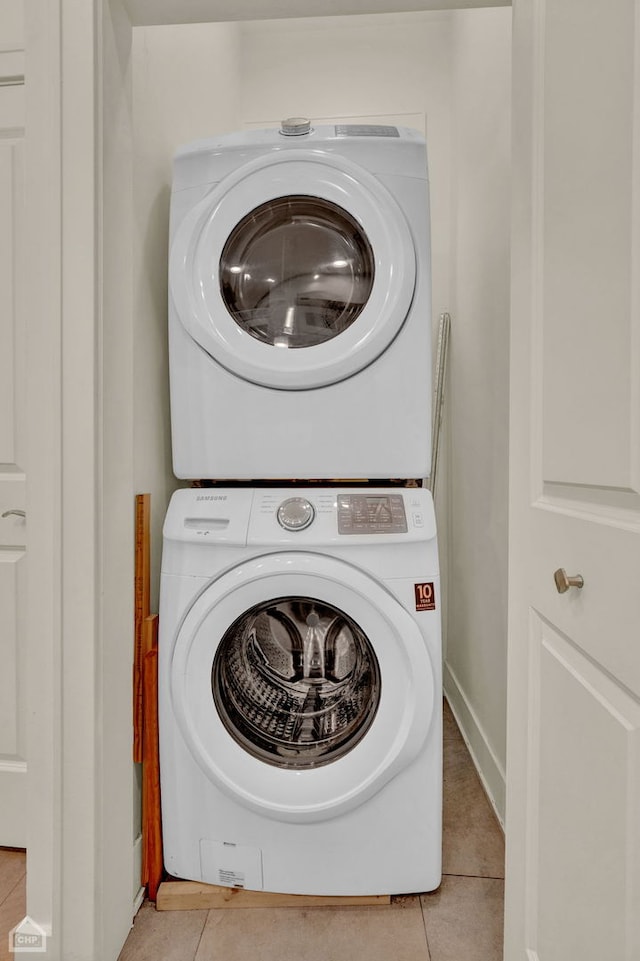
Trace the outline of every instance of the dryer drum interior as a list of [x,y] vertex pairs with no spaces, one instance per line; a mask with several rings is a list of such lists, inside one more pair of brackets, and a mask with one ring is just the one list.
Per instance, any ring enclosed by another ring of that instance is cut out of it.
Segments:
[[215,656],[212,671],[212,691],[216,709],[229,734],[254,757],[279,767],[310,768],[332,762],[346,754],[364,737],[376,714],[381,694],[381,680],[378,662],[370,642],[355,621],[337,608],[313,598],[293,596],[280,598],[255,606],[236,620],[224,634]]
[[272,200],[254,209],[240,221],[232,232],[222,252],[220,264],[220,290],[227,308],[238,325],[253,337],[269,345],[290,348],[310,347],[334,338],[352,325],[368,301],[374,281],[375,260],[372,248],[360,224],[345,210],[328,200],[306,195],[291,195]]

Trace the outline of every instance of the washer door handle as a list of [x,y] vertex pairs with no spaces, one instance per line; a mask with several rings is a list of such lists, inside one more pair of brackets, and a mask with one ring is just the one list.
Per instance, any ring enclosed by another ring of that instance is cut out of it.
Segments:
[[20,516],[18,517],[26,518],[26,511],[19,509],[11,509],[2,513],[1,518],[5,518],[11,515]]

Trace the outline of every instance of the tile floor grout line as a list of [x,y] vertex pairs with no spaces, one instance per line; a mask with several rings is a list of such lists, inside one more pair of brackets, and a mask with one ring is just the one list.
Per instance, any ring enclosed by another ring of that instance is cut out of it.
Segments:
[[10,889],[4,898],[0,902],[0,907],[2,907],[11,896],[17,887],[21,884],[25,883],[26,875],[26,871],[15,883]]
[[497,880],[506,881],[504,876],[485,875],[469,874],[448,872],[443,874],[443,877],[460,877],[472,879],[485,880]]
[[206,911],[206,915],[204,919],[202,929],[200,933],[199,939],[194,951],[193,957],[190,961],[196,961],[197,956],[203,937],[206,926],[207,925],[211,909]]
[[425,940],[427,948],[427,961],[432,961],[431,952],[428,933],[427,929],[427,925],[423,901],[422,899],[425,895],[419,895],[419,902],[422,918],[423,925],[425,936]]

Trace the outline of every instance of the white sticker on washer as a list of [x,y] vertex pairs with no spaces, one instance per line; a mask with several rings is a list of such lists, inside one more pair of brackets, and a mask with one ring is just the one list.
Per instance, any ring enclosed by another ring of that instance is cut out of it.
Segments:
[[245,875],[228,870],[220,869],[218,873],[218,882],[220,885],[243,888],[245,883]]
[[238,844],[234,842],[205,839],[200,840],[201,879],[207,883],[219,884],[223,886],[253,890],[261,890],[263,886],[262,855],[261,849],[250,845]]

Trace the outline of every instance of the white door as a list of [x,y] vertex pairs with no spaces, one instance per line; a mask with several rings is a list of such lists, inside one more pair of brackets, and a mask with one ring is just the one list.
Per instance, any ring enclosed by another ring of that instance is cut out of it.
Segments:
[[24,720],[21,706],[24,702],[24,645],[23,636],[26,560],[25,467],[24,405],[22,391],[25,379],[25,341],[20,280],[23,213],[23,146],[24,88],[22,84],[0,85],[0,485],[0,647],[0,845],[24,846],[26,842],[25,801],[26,767],[24,755]]
[[[508,730],[507,873],[505,957],[508,961],[631,961],[640,957],[640,248],[640,7],[638,0],[517,0],[514,9],[514,216],[513,261],[509,707]],[[553,578],[559,568],[585,582],[560,593]]]

